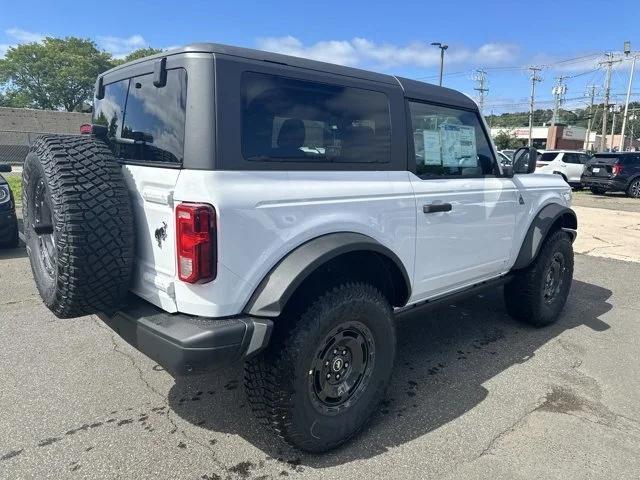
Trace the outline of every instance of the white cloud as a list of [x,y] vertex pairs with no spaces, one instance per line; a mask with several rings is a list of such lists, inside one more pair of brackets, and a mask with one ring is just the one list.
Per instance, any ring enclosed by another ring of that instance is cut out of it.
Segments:
[[13,39],[18,43],[28,43],[39,42],[43,40],[45,36],[44,34],[34,32],[30,32],[16,27],[5,30],[5,34],[9,37]]
[[17,46],[18,44],[38,42],[42,41],[46,35],[40,33],[32,32],[13,27],[5,30],[4,33],[10,43],[0,43],[0,58],[3,58],[9,49],[9,48]]
[[116,58],[123,58],[127,55],[135,50],[148,47],[149,45],[147,41],[139,34],[136,34],[129,37],[103,36],[99,36],[95,39],[100,47],[110,53]]
[[[416,42],[403,45],[397,45],[389,43],[377,43],[367,39],[357,37],[350,40],[331,40],[321,41],[308,45],[303,44],[300,40],[292,36],[259,38],[257,42],[258,48],[273,52],[351,66],[370,66],[384,69],[401,66],[433,67],[439,64],[440,53],[438,49],[426,43]],[[474,63],[480,65],[491,65],[502,64],[514,61],[518,53],[518,49],[514,44],[488,43],[474,50],[466,47],[451,46],[447,52],[447,64],[453,64]]]

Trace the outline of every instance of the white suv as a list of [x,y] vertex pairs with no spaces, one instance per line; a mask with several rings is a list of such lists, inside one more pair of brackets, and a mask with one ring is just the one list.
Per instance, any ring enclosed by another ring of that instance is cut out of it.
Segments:
[[582,188],[581,177],[584,171],[585,166],[592,157],[583,151],[573,150],[547,150],[545,151],[540,151],[540,155],[537,160],[537,165],[535,173],[552,174],[560,175],[568,184],[575,188]]
[[538,327],[558,319],[571,286],[577,218],[570,208],[571,190],[558,175],[533,175],[536,151],[525,148],[515,152],[512,166],[501,166],[476,103],[461,93],[412,80],[276,54],[212,44],[196,44],[119,66],[101,75],[96,83],[92,135],[40,137],[25,161],[23,206],[28,252],[37,287],[45,304],[61,319],[95,313],[127,341],[177,376],[203,371],[245,360],[247,393],[255,413],[287,441],[303,450],[320,452],[338,446],[357,433],[375,409],[392,374],[396,348],[394,312],[431,305],[486,288],[504,287],[507,312]]

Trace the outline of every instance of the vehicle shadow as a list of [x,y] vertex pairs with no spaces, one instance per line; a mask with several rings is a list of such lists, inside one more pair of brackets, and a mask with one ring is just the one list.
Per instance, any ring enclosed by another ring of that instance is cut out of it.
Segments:
[[602,287],[574,280],[572,290],[563,315],[555,325],[539,329],[517,323],[506,314],[500,289],[433,310],[407,314],[398,321],[398,354],[394,374],[386,398],[369,424],[357,438],[335,451],[322,455],[307,455],[287,447],[257,422],[251,413],[242,386],[242,371],[237,368],[200,376],[177,378],[169,393],[169,404],[176,414],[195,425],[214,431],[239,435],[269,456],[294,465],[300,464],[321,468],[372,457],[424,435],[459,417],[479,404],[489,394],[482,384],[514,365],[529,361],[538,349],[567,330],[584,325],[599,333],[610,327],[598,318],[613,307],[607,302],[613,292]]

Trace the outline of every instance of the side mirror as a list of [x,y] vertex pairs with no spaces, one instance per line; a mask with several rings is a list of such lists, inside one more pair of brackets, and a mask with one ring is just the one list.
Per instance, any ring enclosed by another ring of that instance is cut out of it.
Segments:
[[536,163],[538,154],[536,149],[532,147],[521,147],[514,152],[513,157],[513,170],[514,174],[526,174],[533,173],[536,168]]
[[0,173],[10,173],[12,170],[12,166],[9,164],[0,164]]

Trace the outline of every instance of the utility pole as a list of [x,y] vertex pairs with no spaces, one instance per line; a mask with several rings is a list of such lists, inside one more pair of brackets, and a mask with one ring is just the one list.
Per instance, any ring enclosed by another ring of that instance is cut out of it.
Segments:
[[474,79],[477,83],[477,87],[473,89],[479,92],[479,106],[481,114],[483,114],[485,95],[489,90],[486,86],[486,72],[482,69],[477,69],[475,74]]
[[595,96],[596,86],[592,85],[588,86],[590,99],[589,114],[586,137],[584,146],[584,150],[588,150],[592,125],[593,120],[595,116],[593,110]]
[[[633,55],[632,59],[632,63],[630,73],[628,87],[626,97],[622,124],[620,146],[619,150],[624,152],[625,148],[625,132],[627,120],[629,104],[630,96],[631,92],[636,60],[638,55]],[[627,58],[631,52],[630,42],[624,42],[624,52]]]
[[552,93],[554,96],[554,110],[552,120],[552,125],[556,125],[558,122],[559,107],[560,108],[567,90],[566,86],[563,82],[566,77],[562,76],[558,76],[556,85],[552,88]]
[[543,80],[537,73],[543,69],[540,67],[532,66],[528,68],[531,72],[531,95],[530,102],[529,125],[529,129],[528,146],[531,147],[532,145],[533,116],[534,112],[535,92],[535,83]]
[[609,104],[610,95],[611,73],[613,64],[618,62],[622,60],[613,60],[613,53],[606,53],[607,60],[600,63],[606,66],[606,75],[604,93],[603,119],[602,120],[602,139],[599,150],[601,152],[605,152],[606,146],[607,116]]
[[619,109],[617,105],[613,104],[609,106],[612,113],[612,118],[611,139],[611,148],[612,152],[615,147],[614,144],[615,125],[616,123],[616,115],[619,111]]

